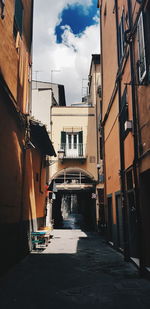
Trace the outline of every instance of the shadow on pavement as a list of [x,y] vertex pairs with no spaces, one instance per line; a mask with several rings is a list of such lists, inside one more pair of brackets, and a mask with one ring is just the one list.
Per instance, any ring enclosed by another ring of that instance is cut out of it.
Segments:
[[[60,230],[54,237],[46,250],[42,253],[38,252],[32,253],[0,280],[0,308],[22,309],[26,308],[30,309],[51,308],[78,308],[103,308],[107,309],[111,308],[118,309],[122,308],[125,309],[129,308],[146,309],[150,308],[150,282],[139,278],[137,269],[131,264],[125,263],[121,254],[106,245],[105,241],[95,233],[88,233],[84,234],[81,230],[68,231]],[[63,236],[63,242],[61,239],[61,234],[66,236]],[[64,242],[66,245],[66,253],[65,252]]]

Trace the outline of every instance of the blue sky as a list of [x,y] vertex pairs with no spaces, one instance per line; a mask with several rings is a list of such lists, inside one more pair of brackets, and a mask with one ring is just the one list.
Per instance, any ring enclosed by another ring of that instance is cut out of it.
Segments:
[[73,33],[74,34],[79,36],[86,28],[87,27],[97,23],[96,22],[94,19],[93,19],[97,13],[98,12],[97,7],[97,0],[93,0],[93,5],[89,7],[87,7],[78,3],[77,4],[67,5],[67,7],[61,12],[60,16],[61,20],[59,24],[57,25],[55,29],[56,39],[57,43],[62,43],[62,35],[64,31],[65,30],[61,27],[66,25],[70,26],[71,29]]
[[63,84],[65,87],[67,106],[75,102],[81,102],[83,94],[83,78],[85,81],[88,77],[91,59],[91,55],[100,52],[100,30],[97,6],[97,0],[34,0],[34,30],[33,53],[33,79],[37,78],[38,80],[51,82],[51,79],[54,83]]

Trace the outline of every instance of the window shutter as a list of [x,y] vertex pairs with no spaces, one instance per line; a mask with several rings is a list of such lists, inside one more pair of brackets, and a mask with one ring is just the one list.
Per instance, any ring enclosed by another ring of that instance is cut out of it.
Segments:
[[142,82],[146,74],[146,62],[145,45],[145,41],[144,30],[143,17],[143,13],[141,12],[138,23],[137,31],[138,37],[138,45],[139,59],[138,68],[139,78],[139,82]]
[[22,1],[20,0],[16,0],[15,3],[15,15],[14,19],[15,17],[15,22],[17,26],[18,30],[20,33],[21,35],[22,33],[22,24],[23,12],[23,8]]
[[3,20],[5,16],[4,14],[5,2],[5,0],[0,0],[0,5],[1,11],[0,16]]
[[80,131],[79,134],[79,143],[83,143],[83,131]]
[[145,42],[145,47],[146,63],[147,79],[148,83],[150,83],[150,2],[149,2],[146,9],[144,10],[143,15],[144,32]]
[[128,112],[127,97],[127,90],[126,87],[122,96],[121,103],[120,121],[121,125],[121,134],[122,138],[125,138],[125,129],[124,127],[125,123],[128,119]]
[[83,131],[80,131],[79,134],[79,156],[83,156]]
[[63,131],[61,133],[61,149],[65,149],[66,141],[66,133],[67,132]]
[[121,63],[121,57],[122,59],[121,52],[121,26],[119,25],[118,29],[119,27],[118,35],[119,33],[119,60]]
[[124,10],[121,17],[121,20],[119,26],[119,58],[120,62],[121,62],[123,55],[124,57],[125,43],[125,21]]

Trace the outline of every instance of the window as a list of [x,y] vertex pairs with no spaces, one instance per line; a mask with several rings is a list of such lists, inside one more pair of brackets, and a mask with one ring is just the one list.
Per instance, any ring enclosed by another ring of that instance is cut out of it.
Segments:
[[128,111],[127,96],[127,88],[125,88],[125,89],[122,96],[121,103],[120,119],[121,129],[121,137],[124,139],[126,136],[125,127],[125,123],[128,119]]
[[140,84],[145,83],[150,83],[150,2],[148,2],[147,6],[140,15],[137,27],[137,31],[138,49],[138,56],[137,67],[138,79]]
[[0,15],[3,20],[5,16],[4,15],[5,1],[6,0],[0,0],[0,8],[1,10]]
[[123,11],[119,27],[119,55],[120,63],[124,55],[125,47],[125,18],[124,9]]
[[19,32],[21,36],[22,34],[23,18],[23,8],[22,1],[20,0],[15,0],[15,10],[14,21],[14,25],[13,32],[15,37],[17,36],[17,32]]
[[67,140],[68,148],[71,149],[72,143],[72,135],[71,134],[67,134]]
[[143,19],[143,15],[141,12],[139,19],[137,28],[138,42],[138,52],[139,56],[138,63],[138,71],[139,81],[142,82],[146,74],[146,60],[145,47],[144,30]]
[[61,149],[64,149],[65,151],[65,156],[68,157],[78,157],[83,156],[83,133],[82,131],[76,132],[68,132],[62,131],[61,134]]
[[74,142],[74,147],[76,150],[77,146],[77,143],[78,139],[77,138],[77,134],[74,134],[73,139],[74,139],[73,144]]
[[100,159],[103,160],[103,139],[101,135],[100,138]]

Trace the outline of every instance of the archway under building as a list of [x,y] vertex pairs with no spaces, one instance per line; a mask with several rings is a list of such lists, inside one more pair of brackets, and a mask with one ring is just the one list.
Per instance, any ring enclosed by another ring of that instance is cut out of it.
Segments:
[[67,168],[57,173],[53,178],[51,186],[53,189],[52,212],[52,218],[54,221],[54,228],[76,229],[80,228],[85,231],[96,231],[96,211],[95,188],[95,182],[93,176],[81,169],[75,168]]

